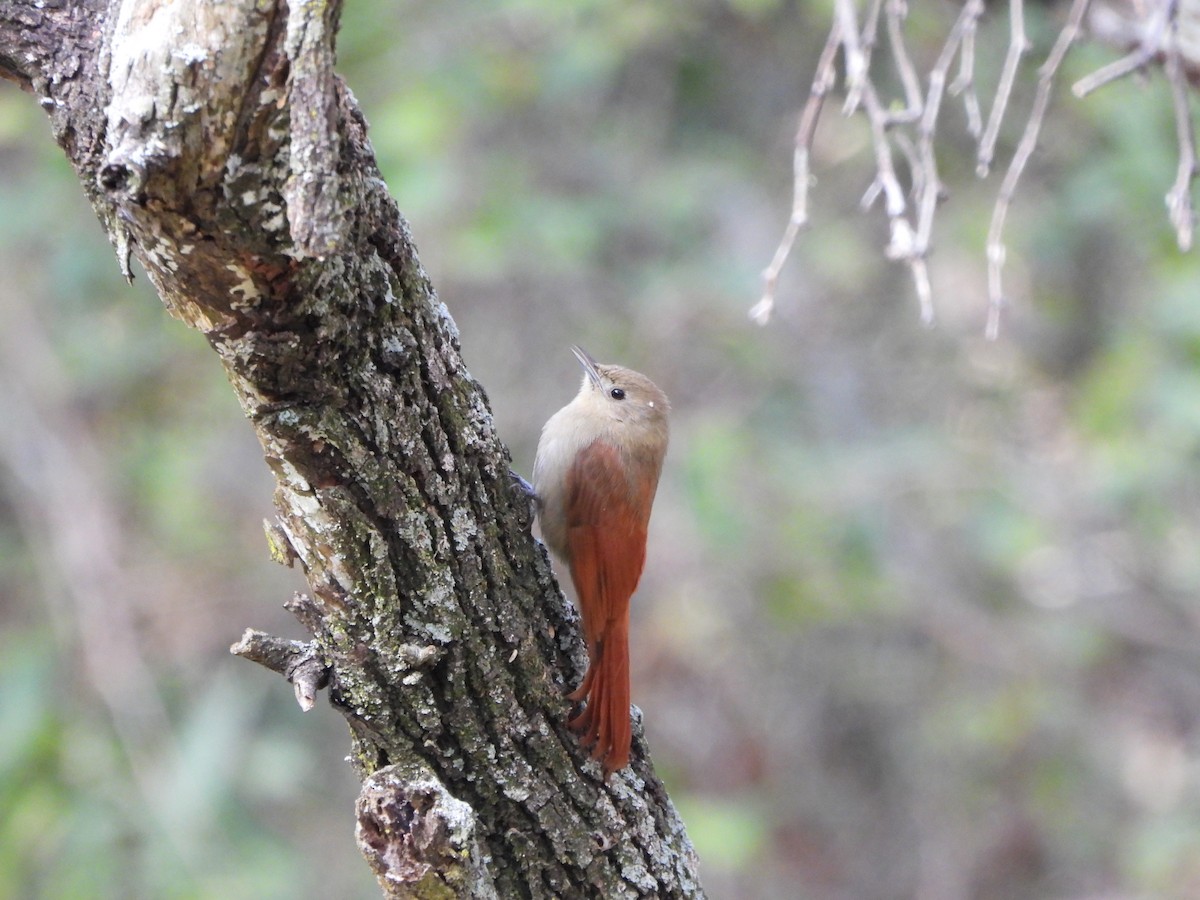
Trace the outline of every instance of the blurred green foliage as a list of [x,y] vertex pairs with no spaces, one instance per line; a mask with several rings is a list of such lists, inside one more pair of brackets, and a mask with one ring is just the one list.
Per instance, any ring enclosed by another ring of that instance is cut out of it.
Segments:
[[[1200,658],[1197,648],[1200,521],[1200,263],[1176,251],[1161,200],[1175,173],[1173,125],[1164,85],[1119,82],[1079,102],[1060,92],[1010,216],[1006,278],[1013,297],[999,342],[985,342],[984,239],[999,174],[977,181],[958,103],[948,98],[938,161],[947,185],[931,262],[939,326],[920,327],[908,274],[881,261],[885,223],[856,207],[873,171],[865,127],[828,104],[814,148],[813,220],[782,277],[778,317],[763,330],[745,317],[790,208],[790,142],[832,6],[762,0],[694,3],[407,2],[347,4],[338,65],[364,108],[383,173],[460,328],[468,365],[486,387],[519,469],[528,470],[541,423],[575,391],[571,342],[651,374],[673,398],[673,437],[636,612],[634,691],[658,766],[690,827],[712,897],[1191,896],[1200,891]],[[299,580],[268,563],[259,522],[270,513],[270,478],[207,345],[167,316],[144,284],[127,289],[35,102],[8,87],[0,93],[0,288],[0,393],[33,424],[0,446],[0,897],[370,897],[378,892],[352,845],[352,787],[343,728],[327,708],[301,718],[284,686],[226,653],[244,625],[297,634],[278,606]],[[29,461],[49,454],[81,478],[102,535],[54,515],[52,486],[28,481]],[[1008,35],[999,9],[981,25],[978,78],[986,112]],[[108,601],[126,610],[144,670],[113,650],[91,616]],[[919,64],[936,53],[951,10],[913,3],[909,29]],[[1036,60],[1028,63],[1000,143],[1001,170],[1021,134]],[[1056,5],[1028,9],[1035,57],[1052,43],[1064,11]],[[1064,85],[1108,61],[1107,50],[1083,46],[1066,61]],[[113,565],[93,570],[71,547],[110,547]],[[146,801],[165,785],[170,804]]]

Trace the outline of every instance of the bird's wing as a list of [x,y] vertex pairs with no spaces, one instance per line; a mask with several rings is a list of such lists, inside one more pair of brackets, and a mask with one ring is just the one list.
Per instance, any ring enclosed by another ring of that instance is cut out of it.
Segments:
[[655,487],[652,483],[640,484],[638,477],[628,478],[617,447],[598,439],[578,454],[568,477],[565,509],[571,573],[578,597],[589,647],[592,652],[611,619],[626,614],[629,599],[635,590],[644,565],[648,517]]
[[568,476],[565,506],[570,567],[580,607],[589,654],[589,667],[581,686],[569,696],[574,700],[587,700],[586,708],[568,722],[608,774],[628,764],[631,741],[629,657],[628,642],[630,600],[643,570],[649,513],[655,489],[657,472],[642,473],[640,469],[629,469],[614,446],[598,439],[578,454]]

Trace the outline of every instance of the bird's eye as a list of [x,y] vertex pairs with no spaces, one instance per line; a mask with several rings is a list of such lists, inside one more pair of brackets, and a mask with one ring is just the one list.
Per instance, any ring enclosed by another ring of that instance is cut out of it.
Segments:
[[615,400],[620,400],[624,399],[626,395],[624,390],[618,387],[612,387],[609,392],[610,397]]

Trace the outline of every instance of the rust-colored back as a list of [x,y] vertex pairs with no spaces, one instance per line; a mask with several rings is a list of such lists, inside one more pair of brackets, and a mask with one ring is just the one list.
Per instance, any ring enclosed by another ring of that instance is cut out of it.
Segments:
[[579,453],[568,475],[566,509],[569,566],[579,602],[589,654],[589,668],[582,684],[570,698],[587,701],[587,707],[569,723],[604,767],[606,775],[627,765],[631,742],[628,634],[630,598],[637,586],[644,565],[648,522],[658,475],[657,467],[631,465],[614,445],[598,439]]

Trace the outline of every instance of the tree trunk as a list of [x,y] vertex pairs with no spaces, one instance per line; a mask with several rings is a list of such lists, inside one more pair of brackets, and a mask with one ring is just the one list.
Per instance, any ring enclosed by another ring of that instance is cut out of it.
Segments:
[[234,649],[289,675],[304,706],[324,684],[351,727],[354,763],[365,780],[357,806],[359,844],[389,897],[701,897],[693,850],[635,731],[634,765],[605,783],[564,725],[564,691],[580,678],[584,661],[576,620],[555,584],[544,550],[530,537],[530,500],[510,482],[509,457],[494,431],[485,395],[463,367],[454,324],[421,269],[408,229],[382,182],[354,98],[331,70],[339,4],[277,0],[41,0],[37,4],[0,0],[0,74],[37,96],[109,235],[124,272],[135,254],[171,313],[203,332],[221,360],[277,480],[277,523],[268,529],[273,556],[301,565],[312,590],[289,605],[313,634],[312,644],[294,644],[251,633]]

